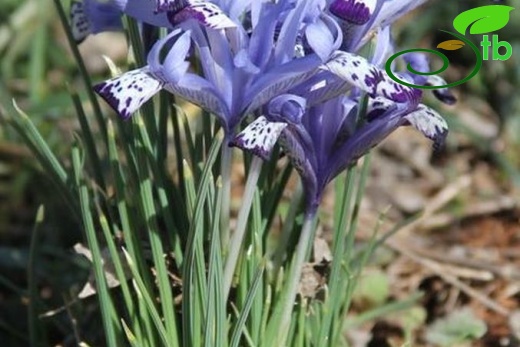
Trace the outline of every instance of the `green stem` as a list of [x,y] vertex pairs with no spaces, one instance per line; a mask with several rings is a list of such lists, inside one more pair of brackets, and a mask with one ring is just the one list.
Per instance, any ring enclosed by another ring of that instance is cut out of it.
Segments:
[[301,181],[300,181],[296,190],[293,195],[284,223],[280,236],[276,250],[273,257],[273,271],[272,273],[276,274],[278,273],[287,250],[289,246],[291,232],[293,229],[296,216],[299,211],[300,211],[301,203],[300,203],[303,196],[303,189]]
[[314,222],[316,214],[315,209],[314,212],[306,213],[300,236],[292,264],[288,280],[285,286],[286,288],[286,294],[284,303],[282,309],[282,317],[280,323],[280,327],[279,331],[281,335],[279,337],[279,346],[285,345],[285,340],[290,326],[291,316],[298,291],[298,285],[300,280],[305,259],[307,258],[309,247],[312,240]]
[[258,157],[254,156],[251,165],[245,188],[241,207],[239,211],[236,229],[232,236],[229,247],[229,253],[227,257],[224,274],[224,298],[228,297],[232,282],[233,276],[244,237],[248,219],[251,208],[254,195],[262,165],[262,160]]
[[222,190],[222,204],[220,221],[221,239],[220,237],[223,253],[223,254],[227,254],[227,247],[229,240],[230,230],[230,226],[231,194],[232,149],[228,145],[228,141],[225,139],[222,146],[221,159]]

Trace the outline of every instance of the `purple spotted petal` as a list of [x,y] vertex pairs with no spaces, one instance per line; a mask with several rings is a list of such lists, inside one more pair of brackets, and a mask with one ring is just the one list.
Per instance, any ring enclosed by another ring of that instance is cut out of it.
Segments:
[[370,98],[368,101],[366,116],[368,121],[371,121],[379,117],[388,112],[389,108],[396,107],[396,104],[390,100],[383,97],[377,97],[375,98]]
[[434,141],[434,148],[439,148],[444,142],[448,132],[448,125],[442,116],[432,109],[420,103],[417,109],[404,117],[411,125],[422,133],[428,138]]
[[369,97],[383,96],[393,101],[401,103],[406,102],[417,102],[421,95],[420,90],[407,87],[392,80],[385,71],[368,62],[366,59],[355,54],[341,51],[336,51],[329,62],[325,66],[329,71],[343,79],[352,85],[368,93]]
[[168,12],[168,17],[171,23],[175,25],[190,19],[194,19],[207,27],[214,29],[218,29],[235,28],[237,25],[216,5],[210,2],[201,0],[191,0],[186,2],[189,4],[180,11],[172,11]]
[[136,110],[153,96],[163,87],[163,83],[155,78],[149,71],[148,67],[144,67],[136,70],[130,71],[121,75],[94,86],[94,90],[124,119],[129,118]]
[[269,159],[269,156],[278,138],[283,130],[288,124],[281,122],[269,122],[264,116],[260,116],[253,122],[246,127],[243,131],[238,134],[230,144],[231,146],[235,146],[247,151],[249,151],[265,160]]
[[82,1],[72,1],[70,8],[70,24],[73,37],[76,42],[79,43],[85,39],[91,32],[90,25],[89,21],[85,13],[84,2]]
[[119,30],[122,28],[121,17],[121,12],[110,2],[106,3],[98,0],[76,0],[71,3],[69,15],[70,15],[70,24],[72,33],[74,40],[78,43],[82,42],[88,35],[106,31]]
[[187,5],[185,0],[155,0],[156,4],[156,11],[157,13],[162,12],[172,11],[176,12],[180,10]]
[[[433,93],[438,99],[444,103],[449,105],[453,105],[457,100],[454,94],[450,90],[449,88],[441,88],[439,89],[433,89]],[[426,84],[432,86],[442,86],[447,84],[445,80],[439,76],[433,75],[428,77]]]
[[375,8],[377,1],[375,0],[336,0],[331,3],[329,8],[330,12],[337,17],[348,22],[353,24],[360,25],[364,24],[368,22]]

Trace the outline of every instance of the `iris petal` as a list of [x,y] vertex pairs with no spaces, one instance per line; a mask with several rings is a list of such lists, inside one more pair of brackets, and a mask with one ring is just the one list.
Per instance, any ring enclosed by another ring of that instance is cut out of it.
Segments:
[[124,119],[128,118],[140,107],[161,89],[165,85],[151,74],[148,67],[133,70],[94,86],[94,90]]
[[[452,105],[458,100],[449,88],[440,88],[435,90],[434,88],[433,93],[438,99],[444,103],[450,105]],[[433,75],[428,77],[426,85],[433,86],[442,86],[448,84],[445,80],[439,76]]]
[[422,133],[426,137],[434,141],[434,148],[439,148],[444,142],[448,132],[448,125],[442,116],[432,109],[424,105],[420,104],[417,109],[404,117],[411,125]]
[[264,116],[260,116],[236,136],[230,145],[249,151],[265,160],[269,159],[270,154],[281,133],[287,126],[287,124],[283,122],[269,122]]
[[189,19],[195,19],[203,25],[209,28],[218,29],[235,28],[237,25],[216,5],[210,2],[201,0],[188,0],[188,5],[178,12],[168,12],[168,17],[173,26]]
[[368,93],[370,97],[383,96],[395,102],[416,102],[421,95],[419,90],[407,87],[392,80],[385,71],[369,63],[365,58],[349,52],[337,51],[325,66],[330,71],[354,86]]
[[82,42],[88,35],[99,33],[105,31],[116,31],[122,29],[121,14],[118,8],[114,6],[111,2],[104,2],[97,0],[77,0],[72,1],[69,14],[70,18],[70,24],[74,40],[78,43]]
[[336,0],[331,3],[329,8],[330,12],[340,19],[344,20],[357,25],[361,25],[367,23],[374,11],[377,0]]

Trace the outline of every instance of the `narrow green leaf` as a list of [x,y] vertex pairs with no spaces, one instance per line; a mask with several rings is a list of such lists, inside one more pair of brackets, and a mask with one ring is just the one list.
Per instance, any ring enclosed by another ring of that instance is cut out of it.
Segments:
[[83,166],[81,156],[79,149],[76,144],[72,149],[72,160],[75,182],[76,186],[78,187],[83,225],[86,235],[89,248],[92,253],[92,261],[96,282],[97,293],[98,293],[107,346],[112,347],[118,347],[120,340],[118,336],[120,332],[117,326],[118,321],[114,322],[113,317],[117,317],[109,292],[108,286],[106,280],[102,262],[101,250],[97,238],[92,215],[88,189],[83,181],[81,172]]
[[[159,288],[160,298],[162,306],[162,313],[165,321],[165,325],[168,336],[168,341],[178,341],[177,326],[173,308],[173,297],[169,277],[164,258],[164,251],[157,222],[157,213],[154,201],[151,178],[146,176],[146,169],[148,165],[142,159],[139,160],[141,168],[144,170],[143,175],[139,183],[140,199],[142,211],[146,224],[152,250],[152,252]],[[135,121],[140,137],[144,144],[144,149],[149,153],[152,151],[145,127],[141,117],[137,117]],[[146,153],[142,153],[139,157],[146,156]]]
[[219,346],[225,347],[224,335],[225,329],[225,301],[223,297],[222,286],[222,256],[220,252],[219,218],[222,199],[221,178],[217,179],[217,192],[215,202],[213,205],[215,213],[215,217],[213,221],[211,237],[210,252],[208,271],[208,278],[207,291],[208,295],[206,312],[207,312],[204,329],[205,334],[204,341],[204,346],[208,347]]
[[44,207],[41,205],[38,209],[32,232],[30,244],[27,271],[27,278],[29,299],[28,316],[29,337],[31,342],[31,346],[39,346],[46,345],[44,335],[39,322],[38,313],[40,309],[41,302],[36,281],[35,266],[38,260],[39,254],[39,245],[40,227],[44,220]]
[[243,330],[248,316],[255,297],[259,286],[260,286],[263,273],[266,264],[266,260],[263,260],[256,273],[253,279],[252,285],[247,295],[244,306],[240,313],[237,323],[235,325],[230,344],[230,347],[238,347]]
[[[164,346],[169,346],[168,334],[163,324],[162,319],[155,305],[154,300],[151,295],[153,292],[148,289],[143,280],[139,271],[127,251],[123,248],[123,252],[134,279],[135,287],[138,292],[138,296],[143,300],[138,300],[138,302],[142,303],[142,307],[150,314],[153,323],[155,327]],[[147,332],[144,336],[153,336],[151,328],[144,325]]]
[[77,93],[71,91],[71,96],[77,115],[80,124],[81,130],[81,135],[87,151],[87,156],[90,162],[90,166],[92,167],[97,184],[101,187],[102,191],[106,189],[106,186],[103,174],[103,170],[93,134],[90,126],[86,116],[80,99]]
[[[135,336],[132,332],[132,340],[137,343],[142,340],[141,333],[141,329],[139,319],[139,315],[135,307],[133,299],[131,295],[130,289],[127,283],[128,279],[121,258],[121,254],[117,249],[110,230],[106,217],[100,213],[99,222],[107,244],[110,255],[110,259],[112,260],[117,278],[120,284],[126,309],[131,320],[133,330],[135,331]],[[124,325],[123,327],[128,339],[128,332]]]
[[200,319],[201,315],[200,309],[207,306],[205,302],[200,303],[201,291],[208,292],[200,286],[205,286],[200,279],[205,277],[205,273],[203,257],[201,248],[203,223],[203,212],[206,201],[212,168],[217,156],[221,141],[218,137],[216,137],[209,152],[198,187],[196,194],[194,192],[193,177],[190,173],[189,166],[185,163],[185,180],[187,195],[188,209],[191,221],[185,253],[185,260],[183,264],[183,333],[184,345],[189,346],[195,345],[194,340],[200,339],[201,333]]

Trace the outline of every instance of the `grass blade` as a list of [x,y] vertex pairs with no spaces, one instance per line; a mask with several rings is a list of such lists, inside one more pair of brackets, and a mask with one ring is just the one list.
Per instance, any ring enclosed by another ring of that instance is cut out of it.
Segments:
[[44,220],[44,207],[40,206],[38,209],[32,233],[30,245],[27,272],[27,278],[29,299],[28,316],[29,338],[31,342],[31,346],[40,346],[44,344],[45,339],[39,321],[38,315],[40,303],[40,300],[36,281],[35,266],[39,256],[39,234],[40,227]]
[[83,225],[86,235],[88,244],[92,254],[92,260],[96,281],[97,292],[99,297],[100,305],[106,339],[107,346],[111,347],[115,347],[119,346],[120,340],[118,336],[120,332],[116,325],[118,321],[114,322],[113,317],[117,316],[108,290],[102,262],[101,250],[98,242],[94,225],[88,189],[83,180],[81,172],[82,170],[82,162],[79,148],[75,145],[72,149],[72,159],[75,183],[78,188],[80,201],[81,213],[83,220]]

